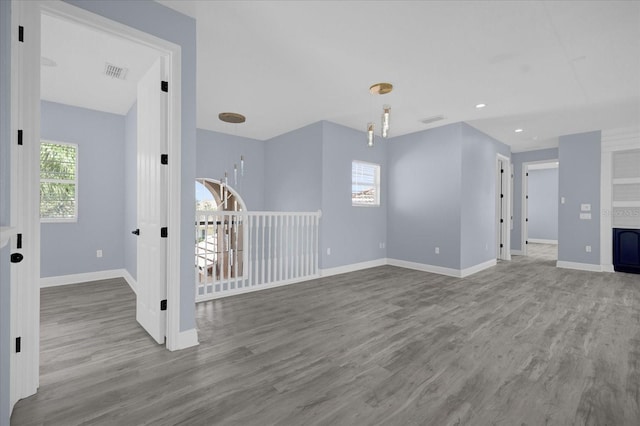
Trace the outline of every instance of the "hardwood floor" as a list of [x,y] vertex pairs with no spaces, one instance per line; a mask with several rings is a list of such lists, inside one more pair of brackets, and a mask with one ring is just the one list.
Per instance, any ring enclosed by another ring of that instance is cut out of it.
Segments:
[[145,424],[240,425],[640,425],[640,279],[639,275],[594,273],[554,268],[553,262],[517,256],[512,262],[500,262],[497,266],[464,279],[460,279],[386,266],[201,304],[197,308],[200,346],[172,354],[154,343],[135,322],[135,297],[123,280],[42,290],[42,353],[40,393],[17,404],[12,419],[12,425]]

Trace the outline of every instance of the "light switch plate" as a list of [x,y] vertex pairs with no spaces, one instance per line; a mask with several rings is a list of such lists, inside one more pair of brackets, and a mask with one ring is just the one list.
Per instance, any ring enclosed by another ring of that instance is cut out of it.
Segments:
[[580,219],[585,220],[591,220],[591,213],[580,213]]
[[581,204],[581,211],[586,212],[592,211],[591,210],[591,204]]

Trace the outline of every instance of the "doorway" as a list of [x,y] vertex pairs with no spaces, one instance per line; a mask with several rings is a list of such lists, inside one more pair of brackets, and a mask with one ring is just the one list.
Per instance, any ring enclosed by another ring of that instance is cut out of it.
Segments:
[[523,204],[522,227],[523,255],[542,260],[556,261],[558,256],[558,209],[559,199],[558,184],[559,162],[555,159],[536,162],[523,163]]
[[[11,266],[12,301],[11,306],[12,328],[10,334],[22,343],[11,354],[11,404],[36,392],[39,384],[39,361],[40,249],[39,184],[40,132],[41,20],[42,14],[55,16],[100,31],[154,48],[167,58],[167,86],[178,89],[167,95],[166,153],[175,159],[167,168],[165,188],[167,199],[180,200],[180,136],[181,132],[180,109],[180,47],[137,30],[117,23],[64,2],[30,2],[12,1],[12,26],[20,29],[20,38],[24,37],[29,43],[16,39],[12,40],[12,87],[12,133],[18,134],[20,130],[22,144],[12,146],[12,179],[11,198],[12,218],[16,218],[16,226],[20,235],[18,248],[26,261]],[[165,288],[168,293],[167,304],[171,309],[167,315],[166,344],[168,349],[178,349],[180,304],[180,267],[177,261],[155,262],[166,266],[169,285]],[[173,203],[168,209],[167,223],[173,238],[166,240],[168,259],[178,259],[180,236],[179,203]]]

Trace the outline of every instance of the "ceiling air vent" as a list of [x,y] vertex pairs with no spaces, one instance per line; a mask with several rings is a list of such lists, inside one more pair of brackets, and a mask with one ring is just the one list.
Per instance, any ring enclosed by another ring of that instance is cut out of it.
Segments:
[[118,79],[123,80],[125,80],[128,72],[127,68],[120,67],[109,63],[105,63],[105,67],[104,74],[109,77]]
[[420,121],[424,124],[430,124],[444,119],[445,118],[444,115],[436,115],[438,116],[434,116],[426,118]]

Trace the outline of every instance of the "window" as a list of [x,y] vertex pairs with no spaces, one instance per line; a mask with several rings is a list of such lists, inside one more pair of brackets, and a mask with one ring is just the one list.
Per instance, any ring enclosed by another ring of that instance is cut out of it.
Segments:
[[73,222],[77,220],[77,160],[78,148],[76,144],[42,141],[40,148],[40,216],[42,222]]
[[380,165],[358,161],[352,161],[352,206],[380,206]]

